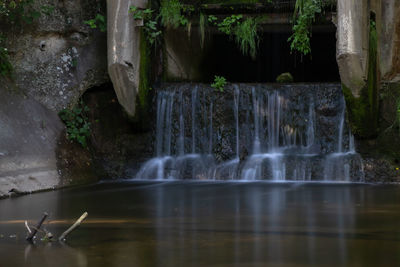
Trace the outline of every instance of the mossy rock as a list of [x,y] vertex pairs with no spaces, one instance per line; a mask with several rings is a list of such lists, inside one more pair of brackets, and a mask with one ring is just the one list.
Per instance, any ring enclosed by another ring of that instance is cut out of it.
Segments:
[[281,83],[290,83],[294,81],[293,76],[288,72],[280,74],[276,79],[276,82]]

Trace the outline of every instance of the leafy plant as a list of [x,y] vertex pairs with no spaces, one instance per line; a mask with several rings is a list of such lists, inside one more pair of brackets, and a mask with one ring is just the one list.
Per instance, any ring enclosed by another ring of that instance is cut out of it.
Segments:
[[234,33],[235,31],[235,26],[237,26],[239,25],[241,20],[243,17],[242,15],[236,15],[234,14],[230,16],[225,18],[224,19],[223,21],[217,24],[219,31],[220,31],[228,35],[230,35]]
[[225,77],[221,76],[215,76],[214,79],[214,83],[211,84],[211,87],[218,91],[223,92],[225,87],[227,83],[227,81]]
[[101,14],[97,14],[95,18],[85,21],[83,22],[88,25],[89,25],[89,27],[93,29],[97,29],[97,28],[102,32],[106,32],[107,28],[106,16],[105,18],[105,16]]
[[295,50],[305,55],[311,53],[310,39],[311,35],[311,26],[315,19],[316,15],[321,13],[325,4],[324,0],[297,0],[295,7],[294,16],[293,14],[294,19],[293,34],[289,37],[288,41],[291,42],[291,51]]
[[241,51],[244,55],[248,54],[253,58],[257,57],[256,56],[257,50],[259,42],[259,38],[257,30],[258,26],[257,20],[254,18],[247,18],[244,22],[240,23],[235,27],[234,32],[235,40]]
[[59,116],[66,125],[67,129],[67,138],[70,140],[75,141],[82,145],[82,147],[87,147],[87,140],[90,135],[90,124],[86,114],[90,109],[81,101],[79,105],[72,109],[65,109],[59,112]]
[[180,26],[184,26],[188,24],[188,19],[181,13],[184,11],[191,11],[187,9],[186,9],[179,0],[163,0],[161,3],[160,11],[161,21],[162,25],[168,28],[172,28],[176,29]]
[[140,9],[136,6],[131,6],[129,12],[133,14],[133,18],[136,20],[142,20],[151,18],[152,14],[153,14],[154,10],[148,9]]
[[144,31],[146,38],[150,45],[152,45],[156,43],[158,38],[161,34],[161,30],[159,30],[157,20],[157,18],[153,18],[153,14],[154,10],[148,9],[139,9],[139,8],[135,6],[131,6],[129,12],[133,14],[133,18],[136,20],[143,20]]
[[213,15],[209,15],[207,18],[208,22],[213,25],[217,25],[217,21],[218,19],[217,17]]
[[258,28],[259,22],[264,19],[264,17],[250,18],[246,18],[243,22],[243,15],[239,14],[234,14],[225,18],[220,22],[218,22],[218,18],[212,15],[208,16],[208,22],[213,25],[217,26],[219,31],[230,36],[235,38],[236,43],[243,54],[245,55],[249,54],[253,58],[255,58],[259,42]]

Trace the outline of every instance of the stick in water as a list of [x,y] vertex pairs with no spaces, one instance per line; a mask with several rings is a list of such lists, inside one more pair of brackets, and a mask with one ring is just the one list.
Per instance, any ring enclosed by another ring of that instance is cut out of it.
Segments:
[[69,228],[63,233],[62,234],[59,238],[58,240],[60,241],[64,241],[67,235],[71,232],[83,222],[88,215],[88,213],[86,212],[84,213],[83,213],[81,217]]
[[43,223],[46,219],[48,215],[45,211],[45,213],[43,215],[42,219],[40,220],[35,228],[34,227],[31,233],[30,233],[26,239],[26,240],[31,241],[32,241],[32,240],[40,228]]
[[27,229],[30,235],[32,233],[31,229],[30,229],[27,221],[25,221],[25,226]]

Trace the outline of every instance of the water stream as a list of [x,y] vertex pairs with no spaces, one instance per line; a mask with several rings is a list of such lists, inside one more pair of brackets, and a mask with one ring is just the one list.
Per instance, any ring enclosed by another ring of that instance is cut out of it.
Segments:
[[339,84],[307,84],[285,85],[233,84],[221,92],[216,92],[210,87],[200,84],[169,84],[159,89],[157,96],[156,157],[145,163],[136,175],[137,179],[163,179],[264,180],[278,181],[289,180],[363,181],[363,169],[361,157],[355,152],[354,139],[346,123],[345,105]]

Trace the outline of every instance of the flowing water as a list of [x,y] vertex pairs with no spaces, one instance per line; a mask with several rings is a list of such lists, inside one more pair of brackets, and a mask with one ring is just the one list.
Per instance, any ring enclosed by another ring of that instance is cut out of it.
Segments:
[[[0,201],[0,266],[74,266],[78,267],[95,266],[167,266],[356,266],[400,266],[400,187],[396,185],[381,186],[377,185],[342,183],[298,183],[242,182],[159,182],[138,181],[126,183],[105,183],[92,186],[36,194]],[[90,214],[84,223],[67,237],[67,242],[63,244],[57,242],[47,243],[37,239],[33,245],[25,241],[25,219],[34,225],[44,211],[49,213],[49,222],[44,226],[57,237],[85,211]]]
[[157,100],[156,139],[156,157],[145,163],[136,175],[136,179],[153,179],[162,180],[166,179],[237,180],[272,180],[276,181],[291,180],[309,181],[314,180],[337,181],[363,181],[363,173],[362,158],[355,152],[354,139],[345,122],[345,105],[339,84],[287,85],[234,84],[221,93],[201,84],[174,84],[165,86],[158,91]]

